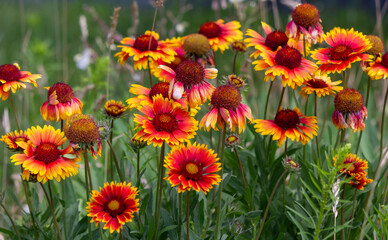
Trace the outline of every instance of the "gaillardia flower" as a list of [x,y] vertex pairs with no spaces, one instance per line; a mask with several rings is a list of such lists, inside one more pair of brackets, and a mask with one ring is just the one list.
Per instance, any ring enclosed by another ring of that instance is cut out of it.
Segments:
[[234,86],[235,87],[239,90],[241,90],[246,84],[244,80],[240,77],[234,74],[231,74],[226,77],[225,83],[228,85]]
[[341,91],[344,88],[341,86],[337,86],[343,81],[339,81],[331,82],[331,81],[330,77],[324,74],[320,75],[318,73],[311,77],[311,78],[303,83],[304,86],[302,87],[300,92],[299,94],[303,96],[308,96],[313,93],[314,93],[319,97],[330,95],[334,96],[337,92]]
[[234,148],[238,147],[239,143],[240,145],[241,137],[237,134],[231,133],[233,134],[228,135],[225,140],[225,145],[228,147]]
[[377,36],[373,35],[366,35],[366,39],[368,39],[369,40],[371,44],[371,48],[365,52],[369,54],[370,54],[374,56],[378,56],[378,55],[383,53],[384,51],[384,44],[382,40]]
[[163,96],[159,94],[153,97],[153,105],[145,105],[137,110],[140,110],[144,115],[135,114],[134,122],[138,124],[136,128],[142,128],[134,135],[134,139],[139,140],[147,141],[148,145],[152,143],[156,146],[162,146],[164,141],[171,146],[174,145],[179,145],[180,143],[187,142],[196,135],[197,126],[198,122],[190,116],[188,112],[172,100],[163,97]]
[[83,105],[82,101],[74,96],[73,90],[68,84],[59,82],[48,88],[48,100],[42,104],[40,108],[40,112],[44,120],[57,121],[61,120],[65,120],[73,114],[78,114],[82,113],[82,109]]
[[296,172],[297,172],[301,169],[300,165],[291,158],[287,156],[287,157],[283,159],[283,165],[286,170],[293,173]]
[[53,180],[54,178],[58,181],[67,177],[72,176],[78,173],[77,167],[79,168],[77,162],[81,160],[79,154],[73,150],[73,149],[70,145],[62,150],[61,146],[66,142],[66,137],[64,137],[64,133],[59,130],[55,130],[52,126],[45,125],[42,129],[40,126],[30,128],[27,131],[27,135],[31,142],[16,142],[20,147],[24,149],[24,153],[11,156],[11,162],[13,162],[17,165],[22,165],[23,169],[37,175],[37,180],[44,183],[48,180]]
[[221,182],[221,177],[216,173],[221,170],[221,163],[218,162],[217,153],[216,155],[212,149],[207,150],[207,146],[194,143],[193,145],[189,142],[187,146],[177,146],[173,147],[170,153],[166,157],[164,161],[164,167],[168,168],[167,177],[164,178],[169,181],[173,187],[179,185],[178,189],[178,193],[192,190],[193,189],[199,193],[200,189],[203,193],[207,194],[211,188]]
[[346,159],[342,162],[337,162],[337,157],[336,155],[333,159],[335,164],[338,164],[338,165],[340,169],[340,173],[351,179],[349,180],[349,184],[359,189],[359,190],[363,190],[365,185],[370,183],[373,182],[373,179],[368,179],[366,170],[368,169],[368,162],[365,160],[363,160],[358,157],[354,154],[348,153],[345,158]]
[[109,229],[110,234],[116,231],[119,233],[127,222],[132,222],[132,219],[135,212],[139,211],[139,199],[137,197],[138,193],[138,189],[129,183],[124,182],[120,183],[114,182],[109,183],[105,183],[103,188],[100,187],[100,191],[93,190],[91,194],[91,198],[86,207],[87,216],[91,218],[91,222],[100,223],[105,223],[103,229]]
[[205,35],[197,33],[195,33],[187,36],[184,40],[183,47],[185,52],[189,55],[196,57],[201,57],[205,55],[210,51],[211,47],[208,39]]
[[242,40],[240,41],[234,41],[232,44],[232,48],[234,51],[243,53],[247,50],[247,46]]
[[[98,157],[95,155],[101,155],[102,143],[101,141],[99,129],[94,120],[90,116],[81,114],[74,114],[69,117],[65,123],[64,128],[64,132],[66,136],[69,140],[71,145],[76,149],[83,151],[90,150],[94,159]],[[98,143],[97,144],[97,150],[94,149],[94,144]]]
[[211,95],[214,90],[213,86],[204,79],[213,79],[217,77],[218,70],[214,68],[204,68],[199,62],[188,60],[183,62],[178,65],[175,71],[169,67],[164,65],[159,66],[162,70],[161,74],[166,81],[170,82],[169,91],[169,96],[171,96],[175,99],[180,99],[185,91],[187,95],[187,99],[190,107],[197,107],[204,103]]
[[0,66],[0,96],[4,102],[8,97],[10,89],[14,93],[20,88],[26,88],[25,82],[26,83],[31,83],[36,87],[37,87],[36,80],[42,77],[41,76],[40,74],[31,74],[30,72],[26,71],[20,71],[20,68],[18,64],[6,64]]
[[336,128],[346,129],[348,126],[355,132],[365,129],[364,117],[367,118],[367,110],[364,104],[364,100],[360,92],[354,89],[346,88],[336,94],[334,101],[335,109],[332,115],[332,121]]
[[314,43],[321,42],[324,34],[323,29],[320,23],[321,21],[319,12],[317,8],[311,4],[306,3],[298,5],[293,11],[292,14],[292,20],[287,24],[286,29],[287,34],[290,38],[299,39],[301,34],[305,35],[305,40],[310,43]]
[[223,20],[220,19],[215,22],[207,22],[201,25],[198,32],[204,35],[208,38],[210,45],[214,52],[218,50],[218,49],[222,52],[227,49],[229,49],[229,46],[232,42],[237,41],[242,39],[242,33],[239,29],[241,26],[238,21],[232,21],[224,24]]
[[238,91],[236,87],[229,85],[223,85],[216,88],[211,97],[211,101],[212,107],[210,111],[203,117],[200,123],[200,128],[204,127],[208,132],[212,128],[217,131],[218,130],[216,124],[222,129],[225,129],[225,124],[230,127],[233,132],[237,126],[239,133],[245,130],[246,122],[247,117],[249,121],[253,120],[250,108],[246,104],[241,103],[242,99],[240,92]]
[[268,51],[261,54],[263,58],[262,60],[256,60],[251,64],[256,65],[254,69],[257,71],[266,70],[265,75],[265,80],[268,81],[268,79],[274,80],[276,76],[282,76],[282,83],[284,87],[287,85],[294,89],[298,86],[302,85],[304,81],[309,79],[311,74],[316,72],[317,66],[312,62],[302,57],[302,55],[295,47],[285,46],[275,52]]
[[173,61],[176,54],[174,50],[164,41],[159,41],[159,34],[150,31],[146,31],[145,34],[140,36],[135,39],[129,37],[125,38],[119,43],[124,45],[118,45],[119,48],[121,48],[121,51],[115,54],[115,57],[118,57],[118,63],[124,64],[129,57],[133,57],[135,70],[148,69],[147,62],[148,56],[151,62],[161,59],[164,61],[169,63]]
[[313,137],[313,135],[317,136],[317,120],[315,116],[308,117],[303,115],[297,107],[293,110],[287,109],[280,109],[276,115],[274,120],[264,120],[260,119],[254,120],[255,125],[254,126],[257,132],[263,135],[272,135],[272,140],[277,141],[279,148],[283,144],[287,137],[294,141],[294,140],[299,141],[304,145],[310,141]]
[[351,67],[351,63],[358,61],[369,61],[370,55],[364,53],[371,48],[371,44],[363,34],[353,30],[353,28],[349,30],[336,27],[329,32],[324,35],[324,39],[326,43],[331,47],[327,48],[322,48],[312,51],[312,58],[318,61],[317,64],[320,65],[318,71],[322,72],[327,74],[336,72],[340,73],[346,69]]
[[381,56],[380,54],[376,57],[375,61],[369,63],[369,67],[367,69],[368,76],[373,80],[376,80],[384,78],[384,79],[388,78],[388,52]]
[[10,150],[17,151],[23,151],[23,147],[22,149],[17,143],[18,142],[23,142],[28,144],[30,142],[26,131],[23,132],[21,129],[20,132],[19,132],[15,130],[15,131],[2,136],[0,140],[1,141],[7,144],[7,145]]
[[128,108],[120,101],[110,100],[105,103],[104,107],[106,115],[113,118],[118,118],[122,116],[126,110]]

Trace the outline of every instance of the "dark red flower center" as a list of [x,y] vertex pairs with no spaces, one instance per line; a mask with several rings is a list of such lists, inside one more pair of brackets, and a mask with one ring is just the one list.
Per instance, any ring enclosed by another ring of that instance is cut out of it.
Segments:
[[57,146],[51,143],[43,143],[36,147],[34,154],[34,158],[39,161],[44,162],[46,165],[51,163],[59,159],[60,155],[60,151],[57,147]]
[[298,114],[294,111],[289,109],[283,109],[285,110],[280,110],[276,115],[274,120],[275,124],[285,130],[293,128],[296,128],[297,126],[300,122]]
[[196,162],[187,162],[189,163],[185,163],[182,169],[183,173],[184,176],[188,179],[199,180],[202,175],[203,171],[202,166],[198,166]]
[[170,113],[158,113],[153,120],[153,125],[156,131],[160,132],[164,131],[165,132],[172,133],[177,127],[177,121],[175,117]]
[[362,96],[361,93],[354,89],[348,88],[344,89],[336,94],[334,101],[335,107],[335,109],[343,113],[352,113],[360,111],[364,105],[364,101]]
[[160,94],[164,97],[162,98],[168,98],[169,83],[165,82],[160,82],[156,84],[151,88],[149,95],[150,100],[151,99],[155,96],[159,94]]
[[104,211],[109,213],[112,217],[115,217],[123,212],[125,209],[126,208],[124,203],[120,202],[122,201],[118,199],[111,199],[111,200],[106,202],[104,207]]
[[293,69],[299,67],[301,63],[302,59],[302,56],[300,52],[296,49],[288,46],[284,46],[276,53],[275,58],[275,63],[279,65],[285,67],[289,69]]
[[204,69],[201,65],[201,64],[194,61],[188,60],[179,64],[176,69],[176,80],[181,82],[185,85],[184,86],[189,88],[193,85],[198,84],[203,82],[205,77],[205,73]]
[[292,14],[292,18],[295,23],[306,28],[310,26],[314,26],[315,25],[319,22],[320,18],[319,12],[317,8],[313,5],[311,4],[305,3],[299,5],[293,10]]
[[222,30],[220,26],[213,22],[207,22],[200,26],[199,33],[204,35],[208,38],[215,38],[220,36]]
[[282,47],[286,46],[288,41],[288,37],[286,35],[283,31],[274,31],[270,33],[269,33],[265,40],[265,45],[268,47],[273,51],[277,50],[279,46]]
[[19,79],[21,75],[20,70],[14,65],[10,64],[0,65],[0,79],[4,80],[7,82],[15,81]]
[[237,89],[236,87],[229,85],[223,85],[216,88],[211,97],[211,103],[214,107],[219,108],[223,107],[222,108],[234,110],[235,109],[240,105],[241,101],[241,95]]
[[347,59],[349,55],[352,51],[353,50],[349,47],[345,45],[338,45],[333,48],[331,48],[329,53],[331,57],[330,59],[335,60],[339,60],[343,61]]
[[325,81],[318,79],[314,79],[316,80],[310,80],[307,82],[312,88],[319,89],[328,87],[328,85]]
[[382,56],[382,58],[381,65],[386,68],[388,69],[388,52],[386,53]]
[[81,119],[77,120],[70,125],[67,136],[66,136],[71,142],[78,143],[89,143],[97,141],[100,135],[99,136],[99,131],[98,127],[92,119],[88,118],[84,119]]
[[65,103],[70,101],[74,98],[74,94],[72,88],[67,84],[58,82],[51,87],[50,88],[48,92],[48,97],[55,91],[56,91],[57,99],[60,103]]
[[[150,51],[154,51],[156,50],[158,46],[158,42],[153,36],[147,35],[142,35],[138,37],[137,37],[133,46],[135,48],[141,51],[142,52],[150,50]],[[151,40],[150,42],[150,38],[151,36]]]

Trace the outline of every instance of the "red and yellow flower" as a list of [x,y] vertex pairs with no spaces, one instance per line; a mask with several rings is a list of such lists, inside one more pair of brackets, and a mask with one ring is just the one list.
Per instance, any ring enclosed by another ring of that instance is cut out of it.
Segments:
[[367,116],[367,110],[364,105],[364,101],[363,97],[360,92],[354,89],[346,88],[336,94],[334,101],[335,106],[335,110],[332,115],[332,121],[336,128],[347,129],[345,128],[349,127],[355,132],[360,130],[364,130],[365,126],[364,120]]
[[216,155],[212,149],[207,150],[207,146],[195,143],[192,146],[190,142],[185,146],[177,146],[173,147],[170,153],[166,157],[164,161],[164,165],[168,170],[167,175],[164,179],[168,180],[173,187],[179,185],[178,189],[178,193],[192,190],[193,189],[198,192],[201,191],[206,194],[215,185],[221,182],[221,177],[216,173],[221,170],[221,163],[218,162],[217,153]]
[[214,52],[218,50],[218,49],[222,52],[227,49],[229,49],[230,44],[235,41],[241,40],[243,35],[241,31],[239,30],[241,26],[238,21],[232,21],[224,24],[224,20],[220,19],[215,22],[207,22],[201,25],[198,32],[204,35],[208,38],[210,45]]
[[340,73],[346,69],[351,67],[351,63],[358,61],[370,61],[371,56],[365,53],[369,49],[372,47],[371,43],[369,41],[362,33],[353,30],[353,28],[349,30],[336,27],[329,32],[324,35],[324,39],[326,43],[331,47],[327,48],[322,48],[312,51],[312,58],[318,61],[317,64],[320,65],[318,71],[322,72],[327,74],[336,72]]
[[272,140],[277,141],[279,148],[283,144],[286,139],[289,138],[293,141],[301,142],[304,145],[310,141],[313,137],[313,135],[317,136],[317,120],[315,116],[308,117],[303,115],[297,107],[293,110],[287,109],[280,109],[276,115],[274,120],[266,120],[258,119],[253,122],[257,124],[253,126],[257,132],[263,135],[272,135]]
[[349,153],[345,156],[345,160],[342,162],[337,162],[337,157],[336,155],[333,159],[335,164],[337,164],[340,169],[340,173],[351,179],[349,180],[349,184],[359,189],[359,190],[363,190],[365,185],[373,182],[373,179],[368,179],[366,170],[368,169],[368,162],[365,160],[360,159],[359,157],[354,154]]
[[15,130],[15,131],[2,136],[0,140],[6,144],[10,150],[19,151],[23,151],[23,147],[22,149],[17,143],[19,142],[23,142],[28,144],[30,141],[27,134],[27,131],[24,131],[24,133],[21,129],[20,132],[19,132]]
[[320,15],[318,10],[313,4],[304,3],[299,5],[292,11],[292,20],[287,24],[286,28],[286,32],[289,37],[299,40],[301,37],[301,33],[305,38],[308,43],[313,43],[322,42],[323,36],[324,34],[322,26],[320,23],[321,22]]
[[82,101],[74,96],[73,90],[68,84],[59,82],[48,88],[48,100],[42,104],[40,108],[40,112],[44,120],[57,121],[61,120],[65,120],[73,114],[78,114],[82,113],[82,109],[83,105]]
[[6,64],[0,66],[0,96],[4,102],[8,97],[10,89],[14,94],[18,89],[22,88],[26,88],[26,84],[24,83],[30,83],[37,87],[36,80],[42,77],[41,76],[40,74],[31,74],[30,72],[26,71],[20,71],[20,68],[18,64]]
[[[56,179],[58,181],[67,177],[72,176],[78,173],[77,167],[79,168],[77,162],[81,160],[80,156],[70,145],[62,150],[62,145],[66,142],[66,137],[64,137],[64,133],[59,130],[55,130],[52,126],[45,125],[42,129],[40,126],[30,128],[27,131],[27,135],[31,142],[16,142],[20,147],[24,149],[24,153],[11,156],[11,162],[13,162],[17,165],[22,165],[23,169],[28,171],[32,174],[37,174],[37,180],[44,183],[48,180]],[[73,156],[69,158],[70,154]]]
[[282,76],[282,82],[283,86],[287,85],[293,89],[303,84],[303,82],[309,79],[311,74],[316,72],[317,66],[312,62],[302,57],[302,55],[295,47],[285,46],[275,52],[270,51],[261,53],[263,60],[257,60],[252,63],[255,67],[255,71],[266,70],[265,75],[265,80],[268,81],[268,79],[274,80],[276,76]]
[[113,118],[118,118],[122,116],[127,109],[127,107],[120,101],[110,100],[105,103],[104,107],[106,115]]
[[153,143],[154,146],[162,146],[164,141],[171,146],[174,145],[178,145],[184,142],[188,142],[196,133],[198,123],[194,118],[190,116],[188,112],[172,100],[163,97],[163,96],[159,94],[153,97],[153,105],[145,105],[137,110],[145,114],[143,115],[135,114],[134,122],[138,124],[136,128],[142,128],[134,135],[134,139],[146,141],[149,144]]
[[208,113],[203,117],[200,123],[200,128],[204,128],[208,131],[212,128],[217,131],[217,124],[220,129],[225,129],[225,125],[229,127],[233,132],[237,126],[239,134],[244,131],[246,126],[246,117],[249,121],[253,120],[250,108],[246,104],[241,103],[242,99],[241,95],[237,88],[231,85],[223,85],[216,88],[211,97],[211,101],[212,107]]
[[209,100],[214,90],[214,87],[204,79],[213,79],[217,77],[218,70],[214,68],[205,68],[199,63],[195,61],[190,60],[186,60],[177,66],[176,70],[171,69],[170,67],[163,65],[159,66],[162,70],[161,75],[164,79],[170,83],[169,90],[169,96],[171,96],[175,99],[180,99],[185,91],[189,105],[189,106],[194,108],[199,106],[204,103],[208,98]]
[[369,63],[369,67],[367,69],[368,76],[373,80],[384,79],[388,78],[388,52],[383,55],[384,56],[378,55],[375,60],[375,61]]
[[118,57],[118,62],[124,64],[129,57],[133,57],[135,70],[148,69],[148,65],[147,60],[149,56],[151,62],[160,60],[160,59],[170,64],[174,59],[176,54],[175,52],[168,42],[163,41],[159,41],[159,34],[151,31],[146,31],[145,34],[140,36],[135,39],[129,37],[125,38],[119,43],[124,45],[118,45],[119,48],[121,48],[121,51],[115,54],[115,57]]
[[328,95],[334,96],[337,92],[341,91],[343,88],[342,86],[337,86],[343,81],[339,81],[331,82],[331,81],[330,77],[324,74],[323,75],[315,74],[315,75],[311,77],[311,79],[304,82],[300,92],[299,94],[306,97],[313,93],[314,93],[319,97],[325,96]]
[[100,191],[93,190],[91,198],[86,207],[87,216],[92,218],[90,222],[95,222],[97,226],[100,222],[105,224],[103,229],[109,229],[109,233],[113,233],[115,231],[119,233],[127,222],[132,222],[132,220],[134,213],[139,211],[139,199],[136,198],[139,192],[137,188],[126,182],[119,183],[115,182],[105,183],[103,188],[100,187]]

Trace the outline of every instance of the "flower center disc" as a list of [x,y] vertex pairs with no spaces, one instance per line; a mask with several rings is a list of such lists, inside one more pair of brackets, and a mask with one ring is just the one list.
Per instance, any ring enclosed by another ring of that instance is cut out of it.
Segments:
[[297,124],[301,123],[300,122],[298,114],[294,111],[293,110],[285,109],[286,110],[281,110],[277,113],[274,121],[276,125],[277,125],[283,129],[286,130],[292,128],[296,128]]
[[68,136],[69,140],[75,143],[88,143],[96,141],[99,137],[99,131],[97,126],[92,119],[79,119],[70,125],[68,132]]
[[343,89],[342,91],[337,93],[334,100],[335,108],[339,111],[343,113],[351,113],[360,111],[364,105],[364,101],[362,95],[357,90],[353,89]]
[[19,79],[21,74],[20,75],[20,70],[14,65],[10,64],[0,65],[0,79],[7,81],[5,82],[15,81]]
[[165,82],[160,82],[156,84],[151,88],[149,95],[150,99],[151,99],[158,94],[160,94],[164,97],[162,98],[168,98],[168,95],[169,83]]
[[269,33],[265,40],[265,45],[268,47],[273,51],[277,50],[278,46],[282,47],[286,46],[288,41],[288,38],[284,32],[280,31],[274,31],[270,33]]
[[204,35],[208,38],[212,38],[219,37],[221,34],[221,27],[215,23],[213,22],[207,22],[202,25],[199,30],[199,33]]
[[239,88],[243,87],[245,82],[244,81],[244,80],[234,75],[232,75],[228,77],[228,83],[231,85],[236,86],[234,87]]
[[223,107],[222,108],[234,110],[235,109],[240,105],[241,101],[241,96],[239,92],[234,86],[227,85],[223,85],[216,88],[211,97],[211,103],[214,107],[219,108]]
[[68,84],[62,83],[57,83],[50,87],[50,88],[48,92],[48,97],[55,91],[56,91],[57,99],[60,103],[65,103],[70,101],[74,98],[74,94],[72,89]]
[[318,9],[314,6],[314,5],[306,3],[305,4],[301,4],[296,7],[293,11],[292,14],[292,18],[296,24],[304,27],[307,28],[307,27],[316,25],[319,21],[320,17]]
[[44,162],[46,165],[59,159],[60,155],[60,151],[58,150],[57,146],[51,143],[43,143],[38,146],[37,147],[34,154],[35,159],[39,161]]
[[347,46],[343,45],[338,45],[330,49],[330,55],[332,60],[346,60],[351,52],[351,48]]
[[181,82],[183,83],[185,87],[191,87],[192,85],[202,83],[205,77],[205,73],[204,69],[201,65],[201,64],[194,61],[188,60],[187,60],[178,65],[176,71],[176,80]]
[[382,58],[381,65],[386,68],[388,69],[388,52],[384,54]]
[[122,213],[125,208],[124,204],[120,203],[118,200],[114,199],[112,201],[111,199],[105,207],[105,211],[108,212],[109,212],[110,215],[114,217],[121,213]]
[[[154,51],[156,50],[158,46],[158,42],[157,41],[153,36],[147,35],[142,35],[138,37],[137,37],[133,46],[135,48],[141,51],[141,52],[148,51],[148,48],[150,51]],[[151,44],[150,41],[150,36],[151,38]]]
[[187,162],[183,169],[183,174],[186,178],[190,179],[194,179],[197,180],[202,174],[202,168],[200,168],[197,164],[193,162],[189,162],[188,164]]
[[285,67],[289,69],[293,69],[300,66],[302,60],[302,56],[300,52],[294,48],[286,46],[284,46],[276,53],[275,58],[275,63],[279,65]]
[[159,113],[153,120],[153,124],[156,131],[161,132],[163,131],[171,133],[172,132],[177,128],[177,121],[173,115],[169,113]]
[[325,81],[317,79],[313,80],[309,80],[307,83],[311,85],[313,88],[318,89],[324,88],[328,87],[327,83]]

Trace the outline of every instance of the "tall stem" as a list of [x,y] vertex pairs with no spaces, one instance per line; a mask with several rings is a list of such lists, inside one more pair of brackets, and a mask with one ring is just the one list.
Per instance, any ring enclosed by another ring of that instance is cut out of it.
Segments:
[[306,42],[305,36],[303,33],[303,43],[304,57],[305,59],[307,57]]
[[[365,107],[368,108],[369,95],[370,89],[371,79],[369,76],[368,79],[367,92],[366,94]],[[357,155],[359,148],[362,136],[363,135],[363,131],[360,131],[360,133],[357,143],[355,153]],[[383,113],[384,115],[384,112]]]
[[[121,182],[124,182],[124,176],[122,174],[120,170],[119,163],[117,157],[117,156],[114,151],[112,144],[110,141],[107,141],[107,142],[110,147],[111,152],[113,156],[113,159],[115,163],[117,172],[119,176]],[[113,164],[112,167],[113,169]]]
[[[85,159],[85,172],[84,171],[85,177],[85,183],[86,197],[86,201],[88,201],[89,197],[89,182],[87,166],[88,164]],[[91,233],[91,224],[89,220],[88,222],[88,232],[89,240],[93,239],[92,238]],[[87,158],[86,154],[87,156],[86,150],[84,150],[84,158],[86,159]]]
[[277,109],[277,111],[279,111],[281,107],[281,105],[284,95],[286,87],[283,87],[280,98],[279,103]]
[[264,215],[261,222],[258,234],[256,238],[256,240],[258,240],[260,238],[265,222],[269,209],[270,206],[273,198],[278,186],[283,178],[287,172],[288,171],[284,171],[277,181],[272,191],[269,199],[265,210]]
[[380,142],[380,152],[379,156],[380,162],[382,159],[383,147],[384,131],[384,127],[385,113],[386,105],[388,97],[388,85],[387,88],[385,96],[383,108],[382,113],[381,128],[380,133],[381,137]]
[[236,74],[236,61],[238,53],[238,51],[235,51],[235,53],[233,61],[233,74]]
[[40,183],[40,184],[42,188],[48,203],[53,219],[54,225],[56,229],[59,236],[59,239],[62,240],[62,236],[56,219],[55,212],[54,210],[52,201],[49,200],[52,199],[52,194],[50,185],[50,181],[48,181],[48,187],[50,195],[50,197],[47,193],[47,192],[44,187],[42,183]]
[[8,217],[14,229],[16,235],[18,239],[19,240],[21,240],[20,235],[12,218],[6,208],[0,200],[0,206],[4,209],[5,213]]
[[137,160],[137,170],[136,174],[137,176],[137,180],[139,183],[140,185],[140,178],[139,180],[140,174],[140,149],[138,149],[136,150]]
[[[110,180],[112,181],[114,180],[113,175],[113,170],[114,172],[113,167],[114,169],[113,162],[113,148],[111,147],[109,156],[110,172]],[[114,120],[112,117],[111,123],[111,127],[110,125],[111,130],[109,138],[110,143],[112,143],[113,135]]]
[[[29,195],[29,192],[28,183],[22,179],[21,179],[23,187],[24,192],[26,197],[26,200],[30,215],[31,218],[34,231],[34,235],[36,239],[38,238],[37,225],[35,221],[34,213],[31,202]],[[23,168],[21,166],[21,172],[23,172]]]
[[190,206],[190,191],[185,191],[187,192],[186,205],[186,223],[187,235],[186,239],[189,240],[189,236],[190,224],[189,219],[190,221],[190,216],[189,212]]
[[150,66],[150,62],[149,58],[150,58],[148,55],[147,59],[148,73],[149,76],[150,88],[153,86],[153,82],[152,77]]
[[[320,166],[320,153],[319,142],[319,138],[320,137],[316,136],[316,141],[314,142],[316,142],[317,158],[317,166]],[[317,95],[315,92],[314,99],[314,114],[318,121],[317,110]]]
[[178,195],[178,239],[181,240],[182,224],[182,217],[181,219],[182,211],[182,194],[177,193]]
[[[221,181],[219,184],[217,209],[216,210],[216,224],[215,239],[218,240],[218,236],[221,223],[220,220],[221,206],[222,192],[222,179]],[[226,134],[226,124],[224,121],[224,129],[222,129],[222,143],[220,155],[220,165],[221,169],[220,172],[221,180],[223,176],[223,163],[224,153],[224,149]]]
[[[344,206],[345,190],[345,185],[344,185],[342,194],[341,198],[343,202],[342,202],[341,206],[342,204],[341,209],[341,226],[343,226],[344,222]],[[344,238],[344,230],[342,227],[341,232],[341,240],[345,239]]]
[[86,150],[85,148],[84,154],[85,164],[86,170],[88,174],[89,181],[90,191],[94,190],[93,189],[93,186],[91,173],[88,159],[88,155]]
[[10,98],[12,111],[14,116],[16,125],[19,132],[21,130],[17,117],[16,111],[14,105],[13,94],[11,93],[9,94]]
[[264,120],[266,120],[268,106],[269,100],[270,95],[273,84],[273,81],[271,81],[267,94],[265,106],[264,113]]
[[346,76],[346,72],[344,69],[343,74],[343,88],[345,89],[347,86]]
[[155,210],[156,208],[155,219],[156,217],[155,224],[155,229],[154,240],[156,240],[158,236],[158,232],[160,213],[161,204],[162,192],[162,188],[163,184],[162,179],[163,181],[164,170],[163,163],[165,151],[165,142],[163,142],[161,149],[159,161],[158,181],[157,188],[157,196]]
[[243,181],[244,187],[245,189],[247,186],[246,180],[243,167],[241,159],[238,153],[237,148],[233,148],[234,152],[235,152],[236,156],[238,159],[240,169]]
[[[63,226],[64,231],[65,239],[68,239],[67,229],[66,218],[67,220],[66,213],[67,206],[66,199],[66,185],[65,180],[62,180],[61,183],[61,190],[63,202],[63,207],[64,209],[63,214],[63,218],[61,218]],[[63,132],[64,122],[61,118],[60,124],[61,122],[61,132]]]
[[[308,105],[308,100],[309,96],[308,94],[306,98],[305,109],[304,113],[307,117]],[[303,148],[303,156],[302,160],[303,158],[303,163],[305,163],[306,155],[306,145],[304,145]]]

